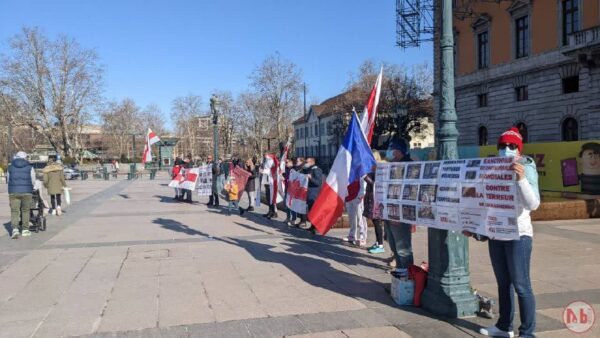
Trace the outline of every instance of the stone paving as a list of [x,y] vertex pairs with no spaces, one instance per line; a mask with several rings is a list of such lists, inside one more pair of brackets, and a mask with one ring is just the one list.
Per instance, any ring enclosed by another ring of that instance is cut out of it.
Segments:
[[[48,230],[25,239],[12,240],[3,232],[0,237],[0,337],[353,337],[452,337],[479,336],[476,332],[480,325],[493,325],[493,321],[481,318],[453,319],[437,318],[418,308],[396,306],[384,290],[391,277],[386,272],[385,255],[371,257],[363,250],[343,245],[339,239],[347,230],[333,230],[327,237],[313,236],[302,230],[291,229],[276,221],[268,221],[257,214],[231,215],[198,203],[193,205],[172,203],[172,192],[164,179],[153,181],[72,181],[73,203],[63,216],[49,218]],[[566,337],[577,336],[565,328],[561,318],[565,306],[572,301],[584,300],[600,311],[600,261],[600,220],[536,222],[532,270],[533,286],[537,296],[539,337]],[[495,297],[495,284],[485,243],[471,242],[470,266],[473,286],[485,294]],[[427,261],[427,230],[419,227],[413,241],[416,261]],[[586,336],[600,337],[599,323]],[[0,202],[8,203],[4,185],[0,190]],[[3,208],[0,217],[8,223],[8,208]]]

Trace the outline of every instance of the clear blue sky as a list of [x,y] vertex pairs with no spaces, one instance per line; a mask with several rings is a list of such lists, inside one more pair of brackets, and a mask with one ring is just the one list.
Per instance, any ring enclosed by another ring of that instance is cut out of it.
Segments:
[[405,51],[395,46],[395,0],[232,0],[226,1],[138,0],[134,1],[122,0],[0,0],[0,48],[7,49],[7,39],[18,33],[23,26],[39,26],[50,38],[62,33],[75,38],[85,48],[95,48],[105,69],[105,96],[109,99],[133,98],[139,106],[156,103],[168,118],[172,100],[176,97],[192,93],[201,95],[206,105],[213,89],[230,90],[235,94],[246,89],[249,83],[248,75],[268,55],[277,52],[298,65],[309,88],[308,99],[323,100],[339,93],[347,83],[350,72],[355,72],[363,60],[370,59],[409,65],[426,61],[431,64],[432,56],[431,45]]

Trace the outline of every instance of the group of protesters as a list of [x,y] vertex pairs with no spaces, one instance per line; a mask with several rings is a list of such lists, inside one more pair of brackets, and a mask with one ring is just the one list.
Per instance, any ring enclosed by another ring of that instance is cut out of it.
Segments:
[[[535,329],[535,298],[532,290],[529,271],[532,247],[532,227],[529,212],[538,208],[540,200],[537,184],[537,173],[534,160],[521,154],[523,143],[517,128],[511,128],[500,136],[497,144],[498,156],[515,158],[511,168],[515,173],[517,182],[516,186],[519,198],[517,225],[519,229],[519,239],[510,241],[487,238],[467,232],[463,234],[481,241],[489,240],[489,255],[498,286],[500,314],[497,324],[491,327],[481,328],[480,333],[490,336],[513,337],[513,320],[515,308],[513,297],[513,289],[517,294],[519,300],[521,323],[519,330],[521,337],[532,337]],[[392,255],[388,261],[391,268],[399,270],[408,270],[414,263],[412,244],[412,235],[416,228],[415,225],[398,221],[384,220],[380,211],[374,203],[375,166],[371,173],[362,178],[358,195],[355,199],[345,202],[350,228],[349,233],[341,239],[349,244],[366,249],[371,254],[385,254],[384,242],[386,238]],[[257,189],[265,192],[268,210],[264,217],[274,220],[278,220],[277,201],[273,190],[278,188],[271,170],[277,165],[276,156],[268,154],[260,162],[254,157],[243,162],[229,158],[224,161],[214,161],[210,156],[207,163],[212,166],[213,182],[212,194],[209,199],[208,206],[219,206],[219,193],[216,184],[218,175],[225,175],[226,179],[225,189],[230,203],[228,207],[229,212],[238,209],[240,214],[255,211]],[[310,224],[307,217],[314,205],[321,190],[324,179],[323,171],[316,164],[315,157],[285,158],[285,170],[282,174],[286,186],[289,181],[290,174],[293,170],[308,177],[307,208],[306,213],[300,214],[286,207],[284,223],[291,227],[298,227],[316,233],[315,227]],[[376,161],[401,162],[412,161],[408,144],[403,139],[390,140],[383,159],[378,151],[372,151]],[[247,171],[249,175],[244,187],[237,186],[234,176],[229,174],[236,165]],[[375,239],[373,244],[367,248],[368,221],[374,225]],[[242,208],[237,204],[243,197],[240,192],[248,196],[248,208]]]

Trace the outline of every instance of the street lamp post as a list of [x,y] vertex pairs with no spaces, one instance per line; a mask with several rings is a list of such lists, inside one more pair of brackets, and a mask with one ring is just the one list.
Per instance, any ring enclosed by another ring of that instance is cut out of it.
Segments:
[[[468,239],[459,232],[428,228],[428,248],[429,266],[427,286],[422,296],[423,307],[433,313],[449,317],[463,317],[474,316],[477,309],[477,303],[470,287]],[[441,53],[441,79],[440,102],[439,129],[437,133],[438,143],[438,157],[443,160],[454,159],[458,158],[457,146],[458,132],[456,128],[457,115],[455,110],[454,73],[453,51],[454,47],[453,29],[453,0],[441,0],[441,37],[440,41]]]
[[213,157],[214,161],[218,161],[218,107],[219,103],[218,98],[215,94],[213,94],[210,99],[210,106],[213,116],[213,146],[214,144],[213,153]]

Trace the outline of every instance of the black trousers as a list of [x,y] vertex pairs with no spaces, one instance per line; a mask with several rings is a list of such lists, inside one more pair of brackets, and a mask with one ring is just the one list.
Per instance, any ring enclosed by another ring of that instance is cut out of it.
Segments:
[[376,241],[378,245],[383,245],[383,231],[384,233],[383,226],[383,221],[378,219],[374,219],[373,222],[375,230],[376,237]]
[[219,206],[219,198],[218,193],[214,193],[214,192],[209,196],[209,200],[208,204],[212,205]]
[[267,203],[269,207],[269,214],[275,214],[275,204],[271,202],[271,192],[270,185],[264,185],[265,189],[266,196],[267,200]]
[[61,206],[61,194],[57,194],[55,195],[51,195],[51,201],[52,209],[56,209],[56,208]]
[[182,199],[186,200],[187,201],[192,201],[192,190],[184,189],[182,191]]

